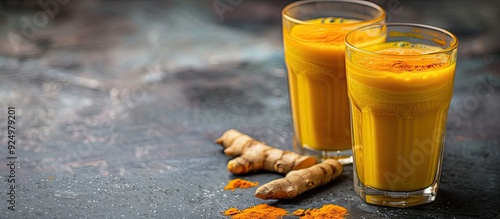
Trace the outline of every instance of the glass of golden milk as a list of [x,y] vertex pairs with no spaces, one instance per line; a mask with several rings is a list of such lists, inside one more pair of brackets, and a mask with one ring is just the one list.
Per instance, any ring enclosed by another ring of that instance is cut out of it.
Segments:
[[362,199],[371,204],[398,207],[409,207],[434,201],[437,192],[441,170],[448,110],[452,95],[457,54],[458,40],[451,32],[434,27],[416,24],[384,24],[364,27],[351,32],[346,37],[346,63],[347,85],[351,111],[353,143],[354,177],[355,190]]
[[303,154],[317,155],[323,157],[348,157],[352,155],[352,147],[349,105],[345,68],[345,48],[344,39],[347,33],[362,26],[385,22],[385,11],[375,4],[366,1],[344,0],[308,0],[304,1],[298,1],[288,5],[282,10],[284,48],[285,60],[287,67],[291,110],[294,129],[294,149]]

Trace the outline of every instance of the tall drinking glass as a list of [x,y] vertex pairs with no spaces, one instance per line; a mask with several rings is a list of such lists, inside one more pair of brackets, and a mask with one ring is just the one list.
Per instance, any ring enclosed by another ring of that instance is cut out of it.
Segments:
[[348,32],[365,25],[381,23],[385,23],[385,13],[383,9],[375,4],[366,1],[344,0],[310,0],[295,2],[285,7],[282,12],[283,26],[284,51],[288,74],[289,91],[294,129],[294,148],[303,154],[319,155],[325,157],[335,157],[350,156],[352,151],[349,106],[345,70],[345,50],[344,37]]
[[452,95],[458,43],[457,38],[448,31],[426,25],[410,24],[387,24],[364,27],[351,32],[346,37],[346,58],[348,93],[351,107],[353,142],[354,172],[355,189],[359,196],[368,203],[396,207],[407,207],[432,202],[436,197],[440,177],[448,110]]

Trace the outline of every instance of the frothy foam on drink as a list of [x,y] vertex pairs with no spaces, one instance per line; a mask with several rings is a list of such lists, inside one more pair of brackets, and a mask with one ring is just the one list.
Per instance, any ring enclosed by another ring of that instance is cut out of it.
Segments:
[[[370,56],[359,59],[359,64],[366,68],[378,71],[385,71],[397,73],[402,72],[414,72],[431,70],[445,66],[450,62],[446,54],[432,54],[443,50],[439,47],[420,44],[415,44],[407,42],[392,42],[364,47],[363,50],[373,52],[378,54],[400,56],[397,60],[384,58],[384,56],[378,56],[376,57]],[[404,77],[408,80],[407,76]]]

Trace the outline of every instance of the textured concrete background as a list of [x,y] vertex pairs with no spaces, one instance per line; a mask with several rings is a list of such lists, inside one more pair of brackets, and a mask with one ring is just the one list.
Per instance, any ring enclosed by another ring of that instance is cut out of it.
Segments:
[[[232,192],[222,190],[227,181],[235,177],[225,170],[228,159],[213,141],[227,129],[235,128],[271,145],[291,150],[291,124],[280,28],[280,9],[290,1],[232,1],[233,5],[224,0],[206,1],[95,1],[46,0],[53,4],[46,10],[35,1],[0,1],[0,122],[0,200],[7,200],[10,185],[7,152],[7,106],[16,107],[16,212],[9,210],[7,201],[0,203],[0,218],[224,218],[220,213],[230,207],[243,208],[265,202],[292,211],[298,208],[319,207],[330,202],[349,209],[348,218],[500,218],[500,137],[499,133],[500,89],[500,5],[499,1],[415,1],[381,0],[373,1],[387,9],[389,22],[410,22],[430,24],[447,29],[458,35],[460,43],[454,95],[450,111],[441,185],[438,197],[434,203],[409,209],[397,209],[367,205],[354,194],[352,182],[352,167],[348,166],[336,182],[305,194],[296,200],[278,201],[263,201],[253,197],[254,188]],[[259,173],[240,177],[262,183],[281,177],[277,174]],[[227,11],[216,10],[213,4],[228,4]]]

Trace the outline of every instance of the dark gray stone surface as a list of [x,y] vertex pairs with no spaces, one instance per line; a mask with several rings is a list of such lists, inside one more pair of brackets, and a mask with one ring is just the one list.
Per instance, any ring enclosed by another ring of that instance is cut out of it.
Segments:
[[[224,218],[220,213],[230,207],[244,208],[264,202],[292,211],[298,208],[319,207],[330,202],[349,209],[349,218],[500,218],[500,107],[499,2],[495,1],[374,1],[388,9],[389,21],[416,22],[440,26],[459,35],[460,44],[454,95],[450,111],[440,191],[434,203],[407,209],[399,209],[367,205],[354,194],[352,182],[352,167],[348,165],[336,182],[306,193],[294,200],[263,201],[253,197],[255,189],[223,191],[224,184],[236,177],[225,170],[228,159],[213,141],[227,129],[235,128],[271,145],[291,150],[291,123],[280,33],[280,10],[288,1],[259,1],[243,0],[223,13],[214,9],[212,1],[70,1],[66,4],[58,4],[56,13],[44,20],[42,7],[34,1],[1,1],[0,8],[0,116],[0,201],[7,200],[10,185],[7,152],[7,106],[16,107],[16,212],[9,210],[7,201],[0,205],[0,218]],[[239,177],[262,184],[282,176],[272,173],[258,173]]]

